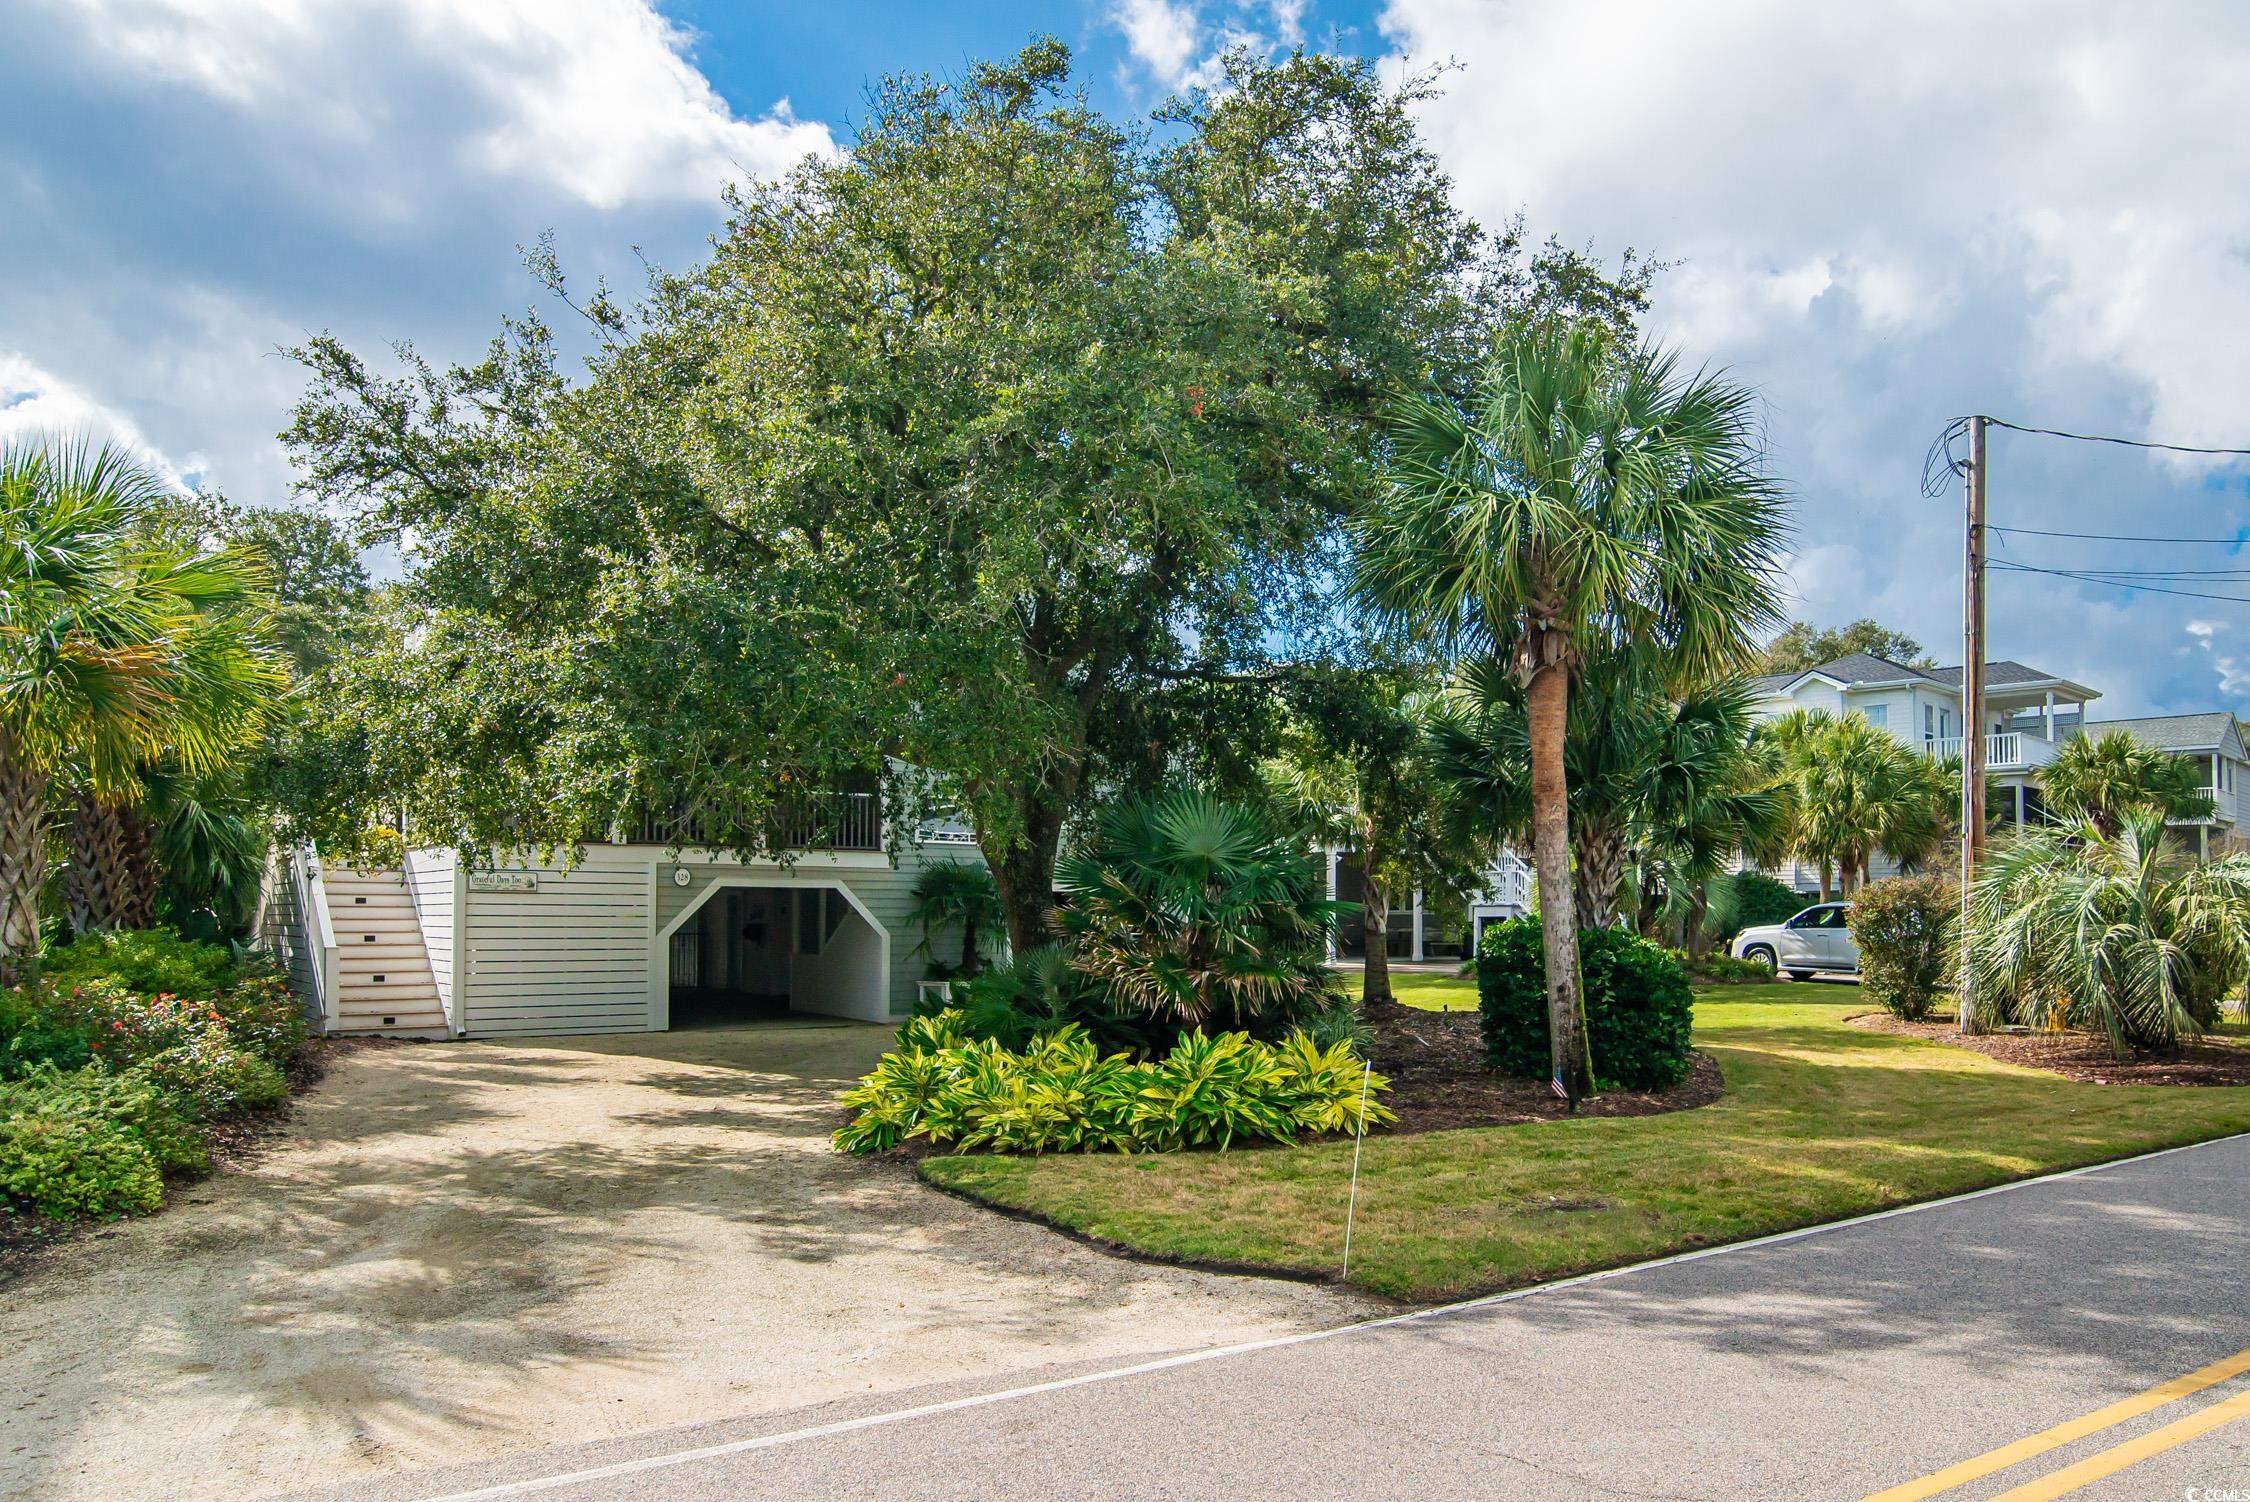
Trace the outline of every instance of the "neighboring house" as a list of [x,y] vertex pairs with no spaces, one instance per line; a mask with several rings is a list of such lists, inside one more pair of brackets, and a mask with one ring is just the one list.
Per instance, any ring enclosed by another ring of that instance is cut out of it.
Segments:
[[[1915,668],[1866,653],[1853,653],[1798,672],[1753,679],[1760,718],[1772,718],[1793,709],[1820,709],[1836,715],[1859,713],[1903,742],[1935,757],[1960,755],[1964,730],[1960,668]],[[1989,804],[2020,826],[2044,817],[2036,773],[2086,722],[2086,706],[2100,695],[2096,690],[2019,662],[2002,660],[1987,663],[1984,719]],[[1817,891],[1819,872],[1807,863],[1793,862],[1773,874],[1800,890]],[[1874,875],[1896,874],[1890,862],[1877,860]]]
[[911,888],[923,866],[943,859],[982,859],[957,829],[933,825],[894,849],[876,793],[824,794],[814,815],[791,820],[790,859],[744,862],[713,849],[674,842],[687,832],[651,820],[611,842],[584,847],[577,862],[466,870],[451,849],[410,849],[401,870],[356,873],[322,860],[308,847],[279,857],[267,936],[327,1032],[470,1037],[648,1031],[796,1012],[882,1022],[909,1011],[926,966]]
[[[1482,874],[1481,886],[1461,895],[1459,925],[1443,927],[1432,921],[1430,896],[1419,887],[1390,911],[1387,954],[1392,958],[1418,961],[1433,958],[1460,958],[1474,954],[1487,924],[1529,914],[1533,879],[1531,869],[1512,849],[1503,848]],[[1335,846],[1321,849],[1329,900],[1361,902],[1364,889],[1357,863]],[[1364,957],[1363,928],[1348,922],[1342,935],[1331,944],[1330,960]]]
[[2250,764],[2239,720],[2229,711],[2147,717],[2092,722],[2083,727],[2087,735],[2096,737],[2122,729],[2144,743],[2196,763],[2216,808],[2209,819],[2173,821],[2181,827],[2193,829],[2199,856],[2244,848],[2246,804],[2250,804]]

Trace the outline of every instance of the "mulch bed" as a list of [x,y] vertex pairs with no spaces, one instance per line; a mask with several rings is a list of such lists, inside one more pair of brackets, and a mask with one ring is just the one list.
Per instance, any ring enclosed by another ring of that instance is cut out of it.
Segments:
[[2120,1063],[2113,1055],[2106,1037],[2087,1032],[1959,1034],[1952,1020],[1903,1021],[1883,1012],[1850,1016],[1845,1020],[1864,1029],[1908,1036],[1972,1050],[2003,1062],[2041,1070],[2086,1083],[2203,1086],[2250,1086],[2250,1047],[2222,1042],[2191,1043],[2172,1056],[2148,1056]]
[[[1483,1062],[1478,1016],[1474,1012],[1436,1013],[1392,1003],[1365,1008],[1371,1062],[1392,1084],[1383,1101],[1399,1118],[1391,1133],[1412,1133],[1560,1119],[1570,1114],[1546,1081],[1514,1078],[1493,1073]],[[1724,1094],[1723,1074],[1714,1059],[1696,1051],[1687,1078],[1661,1091],[1607,1091],[1581,1104],[1579,1116],[1608,1117],[1648,1116],[1709,1105]]]

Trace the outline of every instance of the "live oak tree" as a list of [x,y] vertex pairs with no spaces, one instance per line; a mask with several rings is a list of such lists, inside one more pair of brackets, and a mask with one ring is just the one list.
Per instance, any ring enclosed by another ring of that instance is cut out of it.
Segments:
[[1911,668],[1926,669],[1937,665],[1916,639],[1867,617],[1840,628],[1821,628],[1804,621],[1791,622],[1767,644],[1762,653],[1758,671],[1771,674],[1800,672],[1849,654],[1864,652]]
[[1099,784],[1147,774],[1178,726],[1266,683],[1278,657],[1318,655],[1340,570],[1340,523],[1377,493],[1378,417],[1397,390],[1459,383],[1505,308],[1535,300],[1629,320],[1647,273],[1630,261],[1617,279],[1553,245],[1535,256],[1461,218],[1411,119],[1428,79],[1388,89],[1365,64],[1326,58],[1229,59],[1227,87],[1169,108],[1160,144],[1102,118],[1070,89],[1068,52],[1046,40],[948,83],[910,76],[881,84],[850,147],[730,196],[731,218],[706,266],[653,281],[629,310],[603,289],[581,305],[600,342],[584,380],[564,378],[556,339],[536,318],[509,322],[482,362],[441,372],[411,355],[386,375],[327,337],[300,350],[314,381],[288,435],[315,496],[356,506],[376,531],[408,541],[410,572],[382,631],[326,681],[319,744],[305,748],[307,818],[345,831],[371,807],[402,811],[422,838],[481,849],[564,846],[602,837],[645,807],[688,808],[744,853],[759,849],[780,802],[894,756],[942,775],[990,861],[1019,952],[1044,938],[1062,831]]

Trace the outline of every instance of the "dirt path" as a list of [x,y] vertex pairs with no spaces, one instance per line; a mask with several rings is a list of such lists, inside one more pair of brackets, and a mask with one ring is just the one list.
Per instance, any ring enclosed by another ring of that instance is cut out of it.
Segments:
[[398,1046],[352,1052],[301,1105],[284,1141],[253,1167],[195,1187],[175,1209],[62,1248],[0,1296],[0,1496],[75,1499],[247,1497],[370,1474],[1080,1359],[1173,1350],[1343,1320],[1367,1306],[1327,1290],[1127,1263],[927,1190],[900,1164],[861,1164],[828,1151],[835,1088],[870,1063],[886,1036],[876,1028],[837,1025],[505,1044]]

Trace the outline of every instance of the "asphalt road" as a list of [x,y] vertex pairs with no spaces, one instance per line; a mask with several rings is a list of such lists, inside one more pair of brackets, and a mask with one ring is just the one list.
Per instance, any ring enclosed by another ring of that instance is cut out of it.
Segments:
[[932,1392],[865,1411],[834,1405],[735,1427],[716,1425],[305,1497],[677,1502],[833,1498],[1648,1498],[2185,1498],[2192,1502],[2250,1502],[2250,1139],[2235,1139],[1930,1208],[1491,1302],[1114,1374],[1058,1371],[1046,1386],[1003,1393]]

